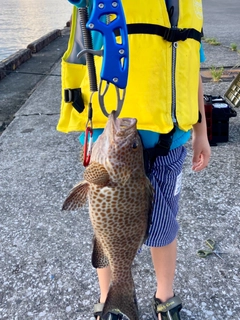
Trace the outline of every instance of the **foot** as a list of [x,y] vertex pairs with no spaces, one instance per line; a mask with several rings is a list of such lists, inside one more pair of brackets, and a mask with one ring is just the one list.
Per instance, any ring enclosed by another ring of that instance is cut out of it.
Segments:
[[182,303],[179,297],[175,296],[169,299],[165,302],[164,303],[159,299],[154,296],[152,303],[152,306],[153,316],[155,320],[166,320],[171,318],[171,317],[175,319],[176,320],[181,320],[180,317],[179,313],[182,308]]
[[[158,298],[161,302],[162,303],[166,302],[167,301],[173,297],[174,297],[174,293],[172,290],[170,293],[170,290],[168,295],[164,294],[166,292],[160,292],[156,291],[155,297]],[[158,320],[163,320],[161,315],[162,314],[158,313]]]
[[99,303],[101,302],[97,303],[94,305],[94,316],[96,320],[100,320],[100,318],[104,305],[104,303]]

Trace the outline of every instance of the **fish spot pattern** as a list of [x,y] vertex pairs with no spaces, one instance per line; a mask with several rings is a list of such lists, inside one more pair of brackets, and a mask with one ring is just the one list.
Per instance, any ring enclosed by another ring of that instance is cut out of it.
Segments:
[[150,183],[144,172],[143,153],[140,137],[137,132],[136,123],[136,119],[129,118],[121,119],[116,118],[112,112],[103,132],[94,144],[92,150],[91,161],[84,174],[84,177],[88,184],[87,193],[89,204],[89,213],[94,232],[94,246],[92,260],[94,267],[100,268],[109,264],[111,271],[111,284],[106,302],[104,306],[103,315],[113,309],[120,309],[130,320],[138,320],[138,314],[134,298],[134,284],[131,272],[132,263],[138,249],[144,241],[148,227],[149,217],[149,213],[151,209],[153,196],[153,191]]

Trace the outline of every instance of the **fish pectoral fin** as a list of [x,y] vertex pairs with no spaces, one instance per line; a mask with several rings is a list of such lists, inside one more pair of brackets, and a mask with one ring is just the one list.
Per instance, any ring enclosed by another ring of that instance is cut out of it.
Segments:
[[86,169],[84,173],[84,179],[89,182],[100,186],[102,185],[106,185],[109,181],[109,177],[110,178],[108,173],[104,166],[96,162],[92,162]]
[[94,268],[103,268],[108,266],[109,264],[108,259],[105,255],[101,244],[99,240],[94,236],[93,241],[93,245],[92,260],[92,264]]
[[89,188],[89,184],[87,181],[83,181],[78,184],[72,189],[67,197],[64,202],[62,208],[62,210],[66,210],[70,211],[73,210],[73,211],[78,209],[84,205],[87,199],[88,192]]

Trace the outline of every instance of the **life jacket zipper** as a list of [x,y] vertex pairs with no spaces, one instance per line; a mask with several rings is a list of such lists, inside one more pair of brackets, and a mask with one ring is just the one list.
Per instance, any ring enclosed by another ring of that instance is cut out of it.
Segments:
[[172,84],[172,104],[171,108],[172,120],[175,126],[176,124],[177,126],[176,109],[176,58],[177,52],[178,42],[173,42],[172,45],[172,80],[171,78]]

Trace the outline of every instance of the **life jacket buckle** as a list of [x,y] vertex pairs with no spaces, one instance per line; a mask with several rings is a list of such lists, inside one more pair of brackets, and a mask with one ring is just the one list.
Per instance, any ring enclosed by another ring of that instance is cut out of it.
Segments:
[[189,36],[189,34],[190,30],[186,28],[182,29],[177,29],[179,30],[179,34],[180,40],[185,41]]
[[166,30],[163,37],[164,39],[165,40],[169,42],[174,42],[176,31],[176,29],[170,28],[166,28]]
[[84,103],[82,97],[81,89],[80,88],[76,88],[72,89],[68,88],[64,90],[64,99],[65,103],[72,103],[73,107],[80,113],[84,110]]
[[73,101],[72,97],[73,99],[72,89],[65,89],[64,92],[64,100],[67,104],[68,103]]
[[185,41],[189,36],[189,29],[185,28],[184,29],[174,28],[166,28],[166,29],[163,36],[164,40],[168,41],[169,42],[173,42],[171,43],[178,41]]

